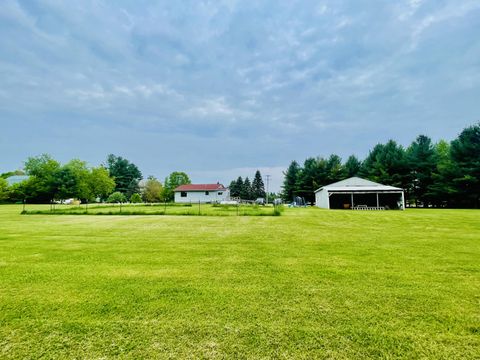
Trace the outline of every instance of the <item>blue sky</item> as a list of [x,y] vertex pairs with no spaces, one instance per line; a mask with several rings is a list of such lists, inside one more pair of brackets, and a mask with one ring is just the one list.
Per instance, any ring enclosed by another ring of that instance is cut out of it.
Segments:
[[336,153],[344,158],[353,153],[363,158],[375,144],[393,138],[406,147],[418,134],[427,134],[435,140],[452,139],[465,127],[479,121],[480,93],[480,4],[479,0],[339,1],[163,1],[29,1],[1,0],[0,5],[0,172],[19,168],[28,156],[49,153],[62,162],[78,157],[94,165],[103,162],[109,152],[123,156],[137,164],[145,175],[165,176],[174,169],[188,172],[194,182],[228,181],[239,175],[252,175],[256,168],[272,175],[272,190],[278,190],[281,182],[281,171],[294,159],[302,162],[307,157]]

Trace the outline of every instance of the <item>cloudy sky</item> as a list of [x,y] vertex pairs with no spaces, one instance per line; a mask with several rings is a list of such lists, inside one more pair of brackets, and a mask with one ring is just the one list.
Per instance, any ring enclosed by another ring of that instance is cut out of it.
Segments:
[[272,189],[279,190],[282,170],[294,159],[302,162],[307,157],[336,153],[345,158],[353,153],[363,158],[375,144],[392,138],[406,146],[419,134],[424,133],[435,139],[451,140],[466,126],[476,123],[480,117],[480,0],[340,1],[116,1],[0,0],[0,172],[19,168],[28,156],[49,153],[62,162],[79,157],[94,165],[101,164],[109,153],[124,156],[138,165],[144,174],[162,177],[175,170],[187,171],[195,182],[228,181],[239,175],[252,175],[257,167],[272,175]]

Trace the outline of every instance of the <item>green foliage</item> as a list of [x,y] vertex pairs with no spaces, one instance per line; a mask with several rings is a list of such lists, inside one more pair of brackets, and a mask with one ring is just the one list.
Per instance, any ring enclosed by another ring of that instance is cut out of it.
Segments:
[[480,124],[463,129],[462,133],[451,144],[450,152],[452,161],[455,169],[455,176],[453,180],[456,188],[456,201],[459,206],[476,207],[480,207]]
[[376,182],[392,186],[403,188],[407,188],[409,183],[408,180],[408,171],[405,151],[402,146],[398,145],[395,141],[391,140],[384,144],[377,144],[369,154],[363,163],[360,172],[361,176]]
[[230,185],[230,196],[233,197],[241,197],[242,192],[244,184],[241,176],[239,176],[236,181],[232,181]]
[[298,179],[301,172],[301,169],[299,165],[296,161],[292,161],[284,175],[283,189],[282,196],[283,200],[288,202],[293,200],[294,196],[296,196],[298,191]]
[[252,182],[252,199],[254,200],[258,198],[265,198],[266,196],[265,187],[261,174],[259,170],[257,170],[254,176],[254,178]]
[[130,198],[130,202],[133,203],[142,203],[142,198],[140,194],[136,193],[134,193]]
[[40,202],[49,202],[53,199],[55,199],[58,194],[58,187],[59,183],[58,178],[60,170],[60,163],[55,160],[48,154],[43,154],[39,156],[28,158],[24,167],[27,175],[31,177],[25,182],[24,187],[25,193],[29,201]]
[[344,167],[345,175],[346,178],[354,177],[358,176],[361,168],[361,163],[355,155],[351,155],[347,160],[345,163]]
[[241,199],[246,200],[253,200],[253,196],[252,187],[251,183],[248,177],[246,177],[244,182],[243,183],[242,190],[241,188],[240,195]]
[[172,173],[165,179],[164,188],[164,193],[163,195],[167,202],[168,201],[173,201],[174,199],[174,191],[178,186],[187,184],[191,184],[191,181],[187,174],[183,172],[179,172],[177,171]]
[[6,180],[4,178],[0,177],[0,203],[3,202],[8,199],[8,184]]
[[153,203],[156,202],[160,202],[164,200],[163,197],[164,190],[161,183],[157,179],[153,177],[149,177],[145,184],[145,186],[143,190],[143,198],[145,202]]
[[142,178],[142,174],[136,165],[121,157],[110,154],[107,158],[107,168],[109,171],[110,176],[114,177],[115,183],[115,191],[120,192],[124,194],[129,198],[133,193],[139,192],[139,182]]
[[12,171],[0,174],[0,178],[2,178],[6,179],[12,176],[23,175],[25,175],[25,172],[21,170],[14,170],[16,171]]
[[56,176],[57,191],[55,195],[55,199],[62,199],[73,198],[85,200],[90,200],[93,196],[90,186],[90,172],[87,166],[86,162],[76,159],[75,158],[60,168]]
[[108,170],[102,166],[98,167],[92,168],[87,180],[90,188],[90,192],[93,196],[93,198],[99,198],[100,200],[104,200],[114,191],[115,187],[115,182],[113,178],[111,178]]
[[122,193],[117,191],[117,192],[112,193],[107,199],[107,202],[110,203],[122,203],[126,202],[126,196]]
[[410,178],[410,198],[415,200],[415,202],[421,201],[424,205],[428,205],[433,200],[428,192],[433,183],[433,175],[436,168],[436,163],[435,150],[430,138],[421,134],[409,147],[406,152],[406,160]]

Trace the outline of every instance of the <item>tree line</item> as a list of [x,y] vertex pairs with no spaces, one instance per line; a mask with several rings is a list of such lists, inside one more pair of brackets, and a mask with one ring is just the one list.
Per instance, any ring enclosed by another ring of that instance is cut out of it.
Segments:
[[[174,172],[168,176],[163,184],[153,176],[149,176],[145,182],[141,183],[143,177],[141,172],[137,166],[126,159],[112,154],[108,155],[105,163],[97,167],[89,167],[85,161],[74,159],[62,165],[48,154],[28,158],[25,162],[23,171],[19,170],[5,173],[0,175],[0,202],[16,202],[45,203],[73,198],[86,202],[100,201],[115,202],[153,202],[174,201],[174,190],[177,186],[192,183],[185,172]],[[28,175],[27,179],[9,186],[6,179],[15,175]]]
[[266,198],[266,194],[265,187],[261,174],[259,170],[257,170],[252,181],[247,177],[244,179],[240,176],[235,180],[231,181],[229,186],[230,192],[230,197],[236,197],[240,198],[244,200],[255,200],[259,198]]
[[282,197],[285,201],[290,201],[297,196],[304,197],[307,202],[313,203],[315,199],[314,191],[321,187],[353,176],[357,176],[388,185],[399,187],[405,190],[406,200],[410,205],[444,207],[473,207],[478,208],[480,204],[480,123],[464,129],[457,138],[450,142],[442,140],[434,144],[429,136],[419,135],[406,149],[392,140],[384,144],[377,144],[362,162],[353,154],[344,163],[338,155],[333,154],[326,158],[321,157],[307,158],[302,165],[293,160],[284,174]]

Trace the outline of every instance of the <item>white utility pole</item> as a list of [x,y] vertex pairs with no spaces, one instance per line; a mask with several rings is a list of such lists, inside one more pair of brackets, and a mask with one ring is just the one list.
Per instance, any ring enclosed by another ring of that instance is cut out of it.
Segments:
[[266,204],[268,204],[269,188],[269,184],[270,176],[272,175],[265,175],[266,179]]

